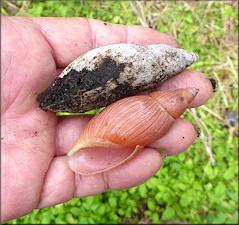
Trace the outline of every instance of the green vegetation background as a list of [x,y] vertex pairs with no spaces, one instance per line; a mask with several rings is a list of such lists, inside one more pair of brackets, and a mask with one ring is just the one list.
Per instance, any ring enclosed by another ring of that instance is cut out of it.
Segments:
[[[185,152],[177,156],[168,157],[161,169],[155,176],[142,185],[127,190],[111,191],[101,194],[81,199],[74,199],[68,202],[44,209],[35,210],[30,214],[15,220],[10,221],[4,224],[85,224],[158,223],[201,223],[205,224],[214,223],[238,224],[238,126],[227,126],[226,112],[230,111],[237,114],[238,95],[237,72],[237,53],[238,6],[237,2],[213,2],[209,1],[199,2],[181,1],[176,3],[171,1],[157,2],[99,1],[40,1],[36,2],[30,1],[3,1],[1,9],[4,15],[33,16],[83,17],[97,19],[112,23],[144,25],[173,36],[178,40],[179,44],[188,50],[197,53],[200,57],[198,61],[190,67],[200,71],[216,80],[218,85],[217,90],[206,105],[196,109],[197,116],[193,115],[193,111],[189,111],[183,116],[193,122],[197,119],[201,126],[205,136]],[[215,164],[210,163],[206,148],[211,149]]]

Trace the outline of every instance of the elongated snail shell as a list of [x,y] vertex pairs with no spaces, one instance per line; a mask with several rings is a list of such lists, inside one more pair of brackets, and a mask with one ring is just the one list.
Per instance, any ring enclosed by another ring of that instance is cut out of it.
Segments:
[[198,59],[198,55],[188,51],[163,44],[143,46],[131,44],[115,44],[94,49],[80,56],[66,67],[52,85],[43,92],[38,95],[39,107],[44,110],[49,110],[55,112],[83,112],[104,107],[116,101],[129,95],[144,91],[152,88],[162,83],[170,78],[179,74]]
[[[79,169],[71,168],[76,172],[82,174],[94,174],[103,172],[119,166],[129,160],[141,149],[145,146],[156,141],[164,135],[169,129],[177,118],[183,114],[198,92],[198,88],[188,88],[184,89],[179,89],[175,91],[159,91],[146,95],[128,97],[115,102],[108,106],[91,120],[85,128],[75,144],[68,154],[68,159],[81,152]],[[110,157],[110,153],[116,154],[117,149],[124,149],[128,153],[123,154],[121,150],[119,150],[122,156],[116,156],[116,160],[112,160],[114,156]],[[109,149],[104,153],[104,148]],[[99,156],[100,152],[104,155]],[[95,158],[95,160],[89,160]]]

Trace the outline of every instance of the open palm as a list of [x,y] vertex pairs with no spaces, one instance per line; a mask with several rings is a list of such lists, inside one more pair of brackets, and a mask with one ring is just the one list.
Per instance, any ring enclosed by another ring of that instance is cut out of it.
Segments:
[[[172,38],[164,34],[145,28],[137,26],[126,26],[110,24],[99,21],[80,18],[36,18],[8,17],[2,16],[2,90],[1,95],[2,105],[1,109],[2,123],[2,222],[22,216],[37,208],[43,208],[67,201],[74,197],[83,197],[98,194],[111,189],[118,189],[129,188],[141,184],[154,175],[161,168],[162,160],[160,153],[154,150],[159,148],[167,151],[168,155],[175,155],[185,150],[192,144],[195,134],[193,127],[187,120],[181,118],[177,119],[175,124],[163,138],[144,149],[132,160],[128,163],[105,173],[87,176],[82,176],[71,171],[67,163],[66,154],[72,146],[89,120],[90,116],[63,118],[57,118],[55,113],[42,111],[38,106],[37,95],[50,85],[51,85],[60,72],[65,67],[78,56],[94,48],[115,43],[153,44],[162,43],[178,47],[177,42]],[[209,99],[212,89],[210,82],[202,73],[186,69],[183,73],[159,86],[158,90],[183,88],[188,86],[200,88],[199,93],[190,106],[195,107],[203,104]],[[138,165],[145,168],[143,172],[137,169]],[[181,136],[187,137],[182,141],[178,142]]]

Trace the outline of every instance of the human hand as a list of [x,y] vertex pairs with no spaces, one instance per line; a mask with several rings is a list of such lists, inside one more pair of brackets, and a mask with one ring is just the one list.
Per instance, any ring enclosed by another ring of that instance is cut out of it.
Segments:
[[[165,136],[141,151],[134,159],[119,167],[105,173],[86,176],[75,174],[68,166],[66,155],[69,150],[73,146],[79,135],[92,116],[87,116],[64,118],[57,118],[55,113],[42,111],[38,106],[37,95],[48,87],[68,64],[80,55],[90,50],[101,46],[118,43],[130,43],[142,45],[157,44],[161,43],[179,47],[178,43],[171,37],[153,30],[138,26],[127,26],[111,24],[100,21],[81,18],[31,18],[2,16],[2,134],[2,213],[1,217],[3,222],[26,215],[36,208],[44,208],[68,201],[74,197],[84,197],[101,193],[109,189],[115,190],[128,188],[142,184],[154,175],[160,168],[163,161],[161,155],[156,149],[161,149],[166,151],[168,155],[175,155],[184,151],[192,144],[195,137],[195,132],[192,124],[185,119],[179,118]],[[199,87],[199,92],[189,107],[197,107],[207,102],[211,95],[212,91],[211,81],[201,73],[193,70],[187,69],[180,74],[162,84],[153,90],[173,90],[188,87]],[[145,168],[143,171],[136,168]]]

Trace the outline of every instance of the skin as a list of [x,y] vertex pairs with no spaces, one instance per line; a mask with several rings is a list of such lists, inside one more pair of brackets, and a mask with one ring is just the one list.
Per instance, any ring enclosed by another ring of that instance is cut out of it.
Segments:
[[[105,173],[87,176],[76,174],[69,168],[66,155],[77,139],[80,133],[92,116],[58,118],[53,112],[45,112],[40,109],[36,100],[38,94],[48,87],[68,64],[80,55],[94,48],[115,43],[130,43],[144,45],[161,43],[179,47],[177,41],[165,34],[140,26],[128,26],[111,24],[100,21],[81,18],[31,18],[2,16],[2,87],[1,98],[2,106],[1,110],[2,122],[2,165],[1,200],[2,206],[1,217],[3,222],[18,218],[29,213],[35,209],[49,207],[69,200],[75,197],[80,198],[101,193],[109,190],[116,190],[130,188],[142,184],[152,177],[160,168],[163,161],[158,149],[166,151],[168,155],[175,155],[184,151],[192,144],[195,137],[195,132],[191,123],[185,119],[179,118],[163,138],[142,150],[134,159],[119,167]],[[172,90],[187,87],[199,87],[199,92],[189,107],[197,107],[207,102],[212,92],[212,87],[209,79],[199,72],[187,69],[177,76],[166,82],[153,90]],[[139,171],[138,168],[145,168]]]

